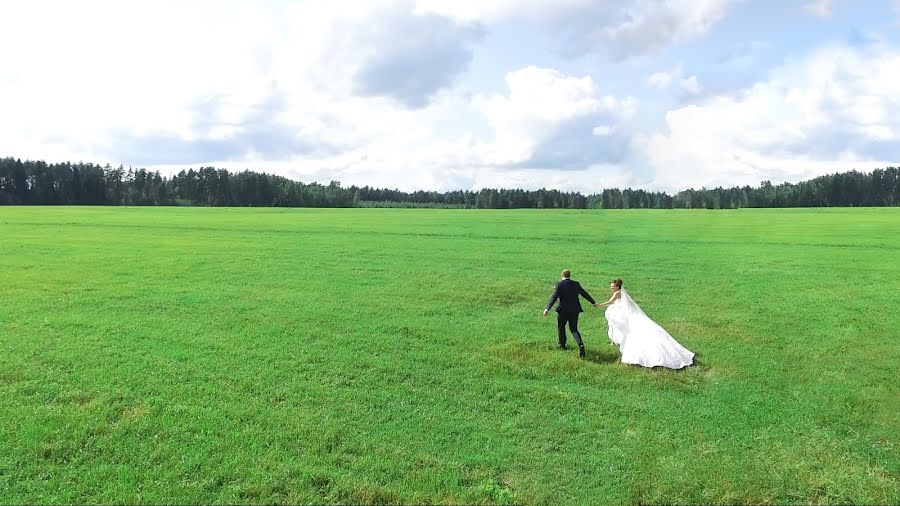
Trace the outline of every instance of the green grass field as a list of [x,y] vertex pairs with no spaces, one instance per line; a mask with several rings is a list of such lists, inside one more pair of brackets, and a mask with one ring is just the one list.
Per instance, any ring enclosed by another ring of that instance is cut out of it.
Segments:
[[[571,503],[900,503],[900,209],[685,211],[522,211],[0,207],[0,503]],[[589,357],[555,350],[555,320],[539,316],[564,266],[598,299],[607,297],[609,279],[618,275],[644,310],[698,356],[698,365],[683,371],[649,370],[619,364],[617,349],[609,345],[602,311],[590,308],[581,320]]]

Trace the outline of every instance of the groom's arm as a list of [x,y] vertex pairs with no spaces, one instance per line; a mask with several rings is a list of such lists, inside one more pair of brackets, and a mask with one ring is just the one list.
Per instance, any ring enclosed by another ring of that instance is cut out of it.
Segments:
[[578,288],[579,292],[581,296],[582,296],[589,301],[592,305],[596,304],[595,300],[591,297],[589,293],[585,291],[579,283]]
[[559,285],[557,284],[551,297],[545,309],[545,314],[550,311],[550,310],[554,304],[555,304],[558,299],[559,295]]

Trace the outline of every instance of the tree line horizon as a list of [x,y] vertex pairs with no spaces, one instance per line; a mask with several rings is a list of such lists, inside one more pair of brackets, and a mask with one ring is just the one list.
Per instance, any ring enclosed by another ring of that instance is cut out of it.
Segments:
[[854,170],[825,175],[796,183],[783,182],[777,185],[765,180],[755,187],[741,186],[681,190],[673,195],[663,192],[614,188],[591,194],[542,189],[538,190],[504,189],[459,190],[444,192],[418,190],[411,192],[365,186],[342,187],[340,182],[332,181],[327,185],[297,181],[281,176],[247,170],[236,172],[211,167],[183,170],[170,177],[162,176],[158,171],[68,162],[53,164],[7,157],[0,159],[0,205],[120,205],[143,206],[258,207],[402,207],[492,209],[642,209],[719,209],[803,207],[891,207],[900,205],[900,167],[891,167],[865,172]]

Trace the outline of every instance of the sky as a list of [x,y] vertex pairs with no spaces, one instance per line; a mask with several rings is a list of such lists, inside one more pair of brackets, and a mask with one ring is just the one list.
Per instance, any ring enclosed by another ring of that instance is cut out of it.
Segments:
[[590,193],[611,187],[662,190],[800,181],[822,174],[896,166],[900,160],[900,0],[289,0],[79,1],[11,0],[0,3],[0,155],[51,162],[78,161],[147,168],[167,173],[204,166],[275,173],[299,180],[442,191],[490,187],[549,188]]

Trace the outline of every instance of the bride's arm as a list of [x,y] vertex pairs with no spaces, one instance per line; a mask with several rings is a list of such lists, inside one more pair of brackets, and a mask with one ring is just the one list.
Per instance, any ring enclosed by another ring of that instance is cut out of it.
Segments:
[[598,307],[603,306],[607,306],[611,304],[620,298],[620,294],[619,290],[612,295],[608,301],[595,305]]

